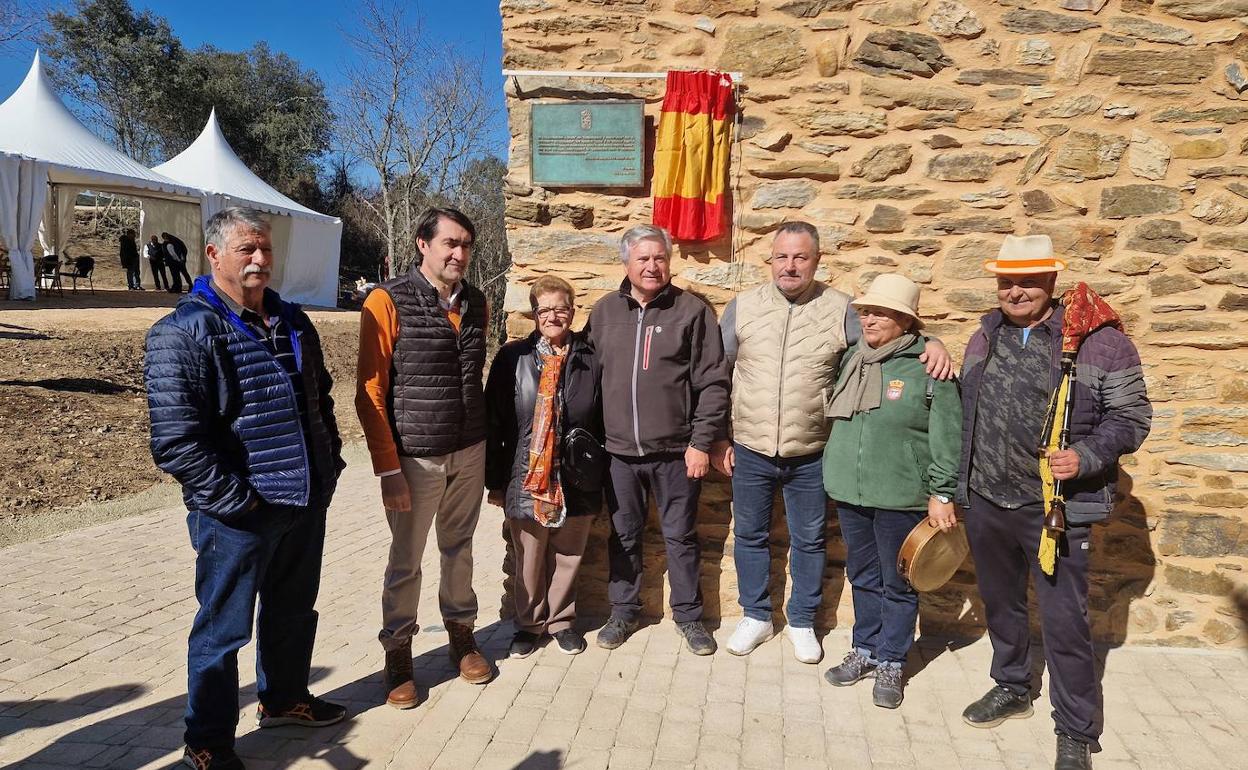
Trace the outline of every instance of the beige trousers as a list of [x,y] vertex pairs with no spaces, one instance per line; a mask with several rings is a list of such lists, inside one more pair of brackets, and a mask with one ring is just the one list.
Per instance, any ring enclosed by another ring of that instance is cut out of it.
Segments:
[[507,520],[515,558],[516,577],[513,592],[516,628],[537,634],[546,633],[552,634],[571,628],[575,620],[576,578],[585,549],[593,516],[568,516],[560,528],[548,528],[529,518]]
[[386,650],[393,650],[408,642],[419,629],[417,615],[422,583],[422,559],[431,526],[435,527],[437,543],[441,556],[439,590],[439,604],[443,620],[469,625],[475,624],[478,605],[472,586],[473,572],[472,540],[478,521],[483,498],[485,445],[484,440],[459,451],[444,455],[420,458],[400,457],[401,468],[411,492],[412,510],[401,513],[386,511],[392,539],[382,592],[382,628],[378,638]]

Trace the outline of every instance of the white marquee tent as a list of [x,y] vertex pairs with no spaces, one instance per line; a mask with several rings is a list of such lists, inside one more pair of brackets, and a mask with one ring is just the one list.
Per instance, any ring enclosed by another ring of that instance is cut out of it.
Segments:
[[35,281],[32,250],[37,231],[46,252],[62,254],[71,229],[76,195],[85,189],[136,198],[160,210],[159,216],[148,219],[168,232],[186,233],[188,246],[200,243],[198,207],[204,192],[154,172],[98,139],[69,112],[47,81],[37,52],[28,74],[16,91],[0,105],[0,235],[10,250],[11,278],[10,299],[33,299]]
[[279,215],[273,219],[275,258],[273,286],[286,298],[307,304],[331,306],[336,304],[341,222],[306,208],[275,191],[245,167],[229,147],[213,115],[197,140],[180,155],[153,170],[143,166],[98,138],[69,112],[48,82],[37,52],[25,80],[0,107],[0,237],[10,249],[11,299],[32,299],[35,283],[32,247],[37,234],[46,253],[63,254],[72,227],[75,198],[84,190],[138,199],[142,207],[140,245],[152,234],[166,231],[182,237],[193,256],[187,267],[193,274],[206,268],[194,255],[202,255],[202,226],[210,215],[229,205],[248,205]]
[[250,206],[277,215],[273,219],[274,261],[272,285],[286,298],[313,305],[331,306],[336,305],[342,224],[340,220],[316,212],[303,206],[274,189],[257,176],[237,157],[220,129],[214,109],[200,135],[186,150],[167,162],[155,167],[154,171],[178,182],[205,190],[202,212],[205,222],[214,213],[230,205]]

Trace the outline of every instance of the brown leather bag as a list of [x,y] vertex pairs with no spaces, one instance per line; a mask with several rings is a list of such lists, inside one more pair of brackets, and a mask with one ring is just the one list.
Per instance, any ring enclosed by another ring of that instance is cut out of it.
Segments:
[[964,527],[960,523],[949,531],[943,531],[930,519],[925,517],[910,532],[900,548],[897,561],[897,571],[918,591],[934,591],[943,586],[953,575],[962,564],[970,550]]

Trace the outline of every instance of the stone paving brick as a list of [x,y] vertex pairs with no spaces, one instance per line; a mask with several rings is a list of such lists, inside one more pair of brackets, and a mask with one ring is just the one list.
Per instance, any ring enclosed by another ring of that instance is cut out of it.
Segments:
[[[617,651],[590,647],[582,656],[564,656],[549,644],[525,661],[505,658],[512,626],[498,622],[502,549],[499,511],[486,508],[475,542],[476,586],[481,603],[477,642],[497,660],[498,678],[484,688],[461,682],[450,665],[437,611],[436,578],[422,591],[422,629],[413,644],[424,703],[404,713],[379,705],[381,652],[376,640],[381,572],[388,540],[373,478],[353,466],[331,513],[325,553],[313,690],[349,706],[351,721],[324,730],[254,729],[254,648],[245,648],[239,659],[244,679],[239,745],[254,770],[297,767],[485,768],[740,767],[779,770],[783,767],[1051,767],[1054,742],[1046,692],[1036,703],[1036,716],[984,732],[962,724],[960,710],[988,688],[991,651],[986,639],[952,645],[924,638],[910,664],[906,701],[898,711],[877,710],[870,702],[870,683],[833,689],[821,677],[849,646],[848,629],[835,629],[823,641],[830,658],[818,666],[799,664],[783,635],[745,656],[697,657],[686,651],[669,618],[645,627]],[[0,762],[26,767],[165,767],[179,759],[185,691],[185,633],[196,608],[191,593],[192,561],[181,515],[166,511],[0,551],[0,628],[13,629],[0,644]],[[1248,664],[1239,655],[1120,647],[1105,657],[1106,729],[1098,769],[1239,766],[1248,754]],[[714,632],[722,646],[736,623],[731,619]],[[437,552],[426,553],[426,574],[437,575]],[[43,578],[50,570],[67,578],[54,586]]]
[[623,714],[616,732],[616,745],[637,748],[653,748],[659,735],[663,720],[662,714],[642,710],[634,708],[627,708]]
[[[533,765],[535,755],[548,754],[541,750],[532,750],[525,745],[491,742],[475,766],[479,770],[513,770],[520,767],[525,767],[526,759],[533,766],[557,767],[559,764],[543,765]],[[469,767],[464,764],[459,767]],[[559,751],[560,758],[563,752]]]

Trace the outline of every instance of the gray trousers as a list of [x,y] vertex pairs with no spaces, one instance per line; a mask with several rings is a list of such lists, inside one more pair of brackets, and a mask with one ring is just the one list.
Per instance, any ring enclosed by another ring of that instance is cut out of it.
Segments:
[[478,605],[472,586],[473,572],[472,542],[483,500],[485,442],[478,443],[450,454],[420,458],[400,457],[401,468],[411,492],[412,510],[401,513],[386,510],[392,539],[382,593],[382,628],[378,637],[386,651],[396,649],[407,643],[419,629],[417,618],[422,582],[422,559],[431,526],[435,527],[437,543],[441,556],[439,591],[439,604],[443,620],[471,626],[475,623]]

